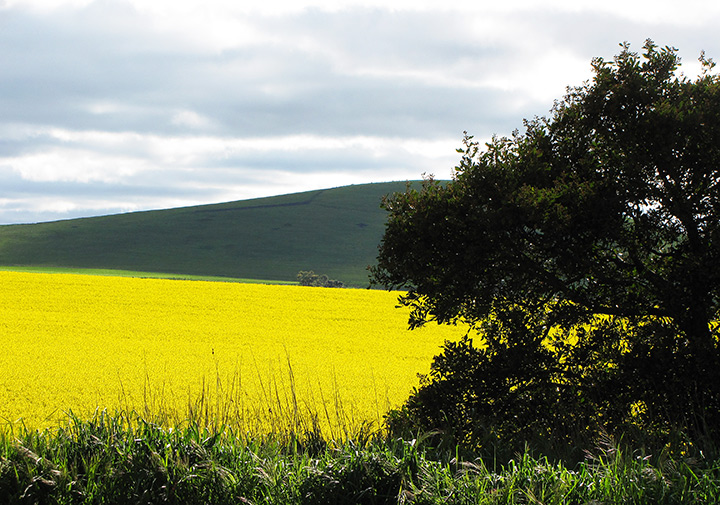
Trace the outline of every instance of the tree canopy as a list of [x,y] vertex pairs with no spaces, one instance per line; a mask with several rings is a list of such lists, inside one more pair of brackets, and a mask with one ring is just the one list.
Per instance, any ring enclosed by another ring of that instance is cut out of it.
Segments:
[[341,288],[346,287],[342,281],[331,279],[325,274],[316,274],[311,270],[309,271],[299,271],[296,277],[299,285],[303,286],[320,287],[328,287]]
[[[664,367],[687,368],[677,379],[679,397],[700,390],[704,409],[710,400],[705,397],[718,367],[718,328],[715,324],[720,306],[720,78],[713,73],[714,62],[701,54],[702,73],[693,80],[679,73],[680,60],[674,47],[660,48],[648,39],[640,56],[626,44],[611,62],[598,57],[592,61],[594,77],[555,103],[548,116],[524,121],[524,132],[515,131],[510,137],[495,137],[482,148],[470,135],[465,135],[461,161],[451,182],[441,184],[429,177],[420,190],[409,189],[383,201],[389,216],[372,279],[374,283],[408,290],[400,301],[411,309],[411,328],[433,320],[443,323],[466,321],[478,328],[485,342],[507,342],[507,335],[520,332],[540,353],[557,343],[547,383],[556,388],[568,383],[582,384],[581,378],[568,375],[571,362],[579,365],[578,349],[606,347],[595,360],[582,362],[586,369],[616,370],[613,380],[635,367],[622,381],[647,372],[662,350]],[[671,401],[667,383],[664,399],[643,399],[640,391],[626,398],[624,416],[631,410]],[[491,364],[509,355],[490,344],[481,358]],[[439,383],[449,372],[438,364],[453,351],[447,348],[430,375]],[[575,341],[574,360],[560,355],[569,340]],[[510,313],[522,313],[523,324],[512,326]],[[636,369],[642,353],[643,370]]]

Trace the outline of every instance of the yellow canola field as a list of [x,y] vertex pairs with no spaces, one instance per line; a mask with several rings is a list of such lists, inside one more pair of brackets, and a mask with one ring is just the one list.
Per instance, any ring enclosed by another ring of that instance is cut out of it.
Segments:
[[207,423],[227,423],[252,433],[309,429],[315,419],[325,435],[340,436],[356,431],[363,422],[378,424],[389,408],[399,406],[418,383],[417,374],[427,372],[432,359],[446,339],[458,339],[464,328],[432,326],[411,332],[407,330],[407,311],[395,308],[398,294],[380,291],[56,274],[0,272],[0,426],[21,422],[31,429],[51,426],[63,420],[69,411],[84,418],[97,410],[136,412],[148,418],[175,423],[191,418]]

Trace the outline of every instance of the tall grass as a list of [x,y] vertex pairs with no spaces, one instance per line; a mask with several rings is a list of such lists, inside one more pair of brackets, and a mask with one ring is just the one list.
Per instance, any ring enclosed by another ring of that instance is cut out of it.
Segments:
[[71,415],[61,427],[39,431],[21,430],[0,434],[0,503],[84,503],[123,504],[131,503],[278,504],[415,504],[586,503],[717,503],[720,499],[720,463],[703,460],[658,460],[624,452],[610,444],[601,446],[573,469],[526,452],[502,464],[497,472],[480,460],[462,460],[451,453],[440,454],[426,450],[422,438],[409,441],[362,433],[341,442],[325,440],[315,433],[255,436],[221,425],[208,428],[191,419],[176,426],[165,428],[134,413],[98,413],[86,420]]
[[[163,384],[154,384],[149,376],[145,377],[142,398],[143,409],[138,413],[134,410],[135,400],[124,397],[122,391],[118,403],[122,408],[117,412],[131,412],[131,418],[140,418],[165,429],[191,424],[209,430],[231,430],[235,433],[251,433],[256,436],[295,437],[299,434],[336,441],[347,440],[361,433],[365,436],[374,435],[382,431],[383,415],[387,410],[388,402],[386,398],[382,411],[380,404],[375,405],[378,410],[376,419],[367,418],[365,410],[358,412],[350,397],[345,399],[337,384],[328,392],[318,383],[314,391],[310,391],[313,397],[303,397],[296,387],[293,365],[287,356],[286,371],[275,369],[276,373],[264,375],[257,366],[255,379],[260,386],[258,393],[249,396],[242,386],[243,379],[239,369],[222,378],[219,368],[213,377],[203,377],[196,388],[188,388],[184,409],[179,409],[175,403],[167,401],[166,389]],[[382,395],[379,391],[366,391],[377,399]],[[70,413],[75,418],[84,416]],[[6,421],[6,425],[18,424]]]

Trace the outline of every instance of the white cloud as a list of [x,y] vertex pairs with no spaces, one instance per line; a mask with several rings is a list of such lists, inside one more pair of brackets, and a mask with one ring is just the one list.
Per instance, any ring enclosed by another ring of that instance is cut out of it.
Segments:
[[[38,152],[24,153],[18,156],[0,158],[0,164],[11,167],[25,179],[31,181],[69,181],[86,182],[93,181],[114,182],[145,172],[181,169],[188,175],[191,171],[233,166],[240,168],[267,157],[280,163],[288,157],[311,157],[320,158],[328,154],[337,160],[337,169],[342,170],[342,158],[348,153],[354,153],[362,159],[374,159],[376,165],[383,162],[390,166],[398,166],[403,158],[408,166],[418,162],[411,157],[416,155],[421,159],[450,161],[459,140],[450,138],[428,141],[423,139],[362,136],[326,136],[302,134],[284,136],[236,138],[232,137],[143,135],[132,132],[75,131],[56,128],[43,128],[36,130],[26,127],[25,138],[32,140],[43,136],[50,145],[59,142],[59,146],[45,148]],[[315,171],[324,171],[322,167],[315,167]]]
[[103,155],[93,151],[74,149],[57,148],[45,150],[39,153],[29,154],[13,158],[0,159],[0,164],[11,167],[15,171],[26,181],[35,182],[70,182],[86,183],[90,182],[121,183],[127,178],[149,169],[148,161],[135,158],[112,155]]
[[212,125],[212,121],[208,118],[191,110],[180,110],[173,115],[171,122],[176,125],[181,126],[187,126],[191,128],[198,129],[204,128]]
[[59,9],[64,7],[77,8],[83,8],[94,2],[96,0],[4,0],[3,4],[0,7],[7,8],[14,8],[23,7],[42,12],[47,12]]

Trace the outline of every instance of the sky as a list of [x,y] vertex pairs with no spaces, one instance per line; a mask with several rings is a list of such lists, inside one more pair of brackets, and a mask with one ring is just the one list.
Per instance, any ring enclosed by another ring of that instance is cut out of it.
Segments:
[[446,180],[458,163],[464,130],[481,141],[522,129],[522,119],[548,115],[554,101],[592,77],[591,58],[613,59],[624,40],[638,53],[648,37],[660,46],[676,46],[683,63],[680,71],[691,77],[698,74],[700,52],[720,61],[720,3],[715,0],[654,1],[512,0],[290,0],[0,0],[0,224],[25,223],[240,200],[361,183],[419,179],[426,173]]

